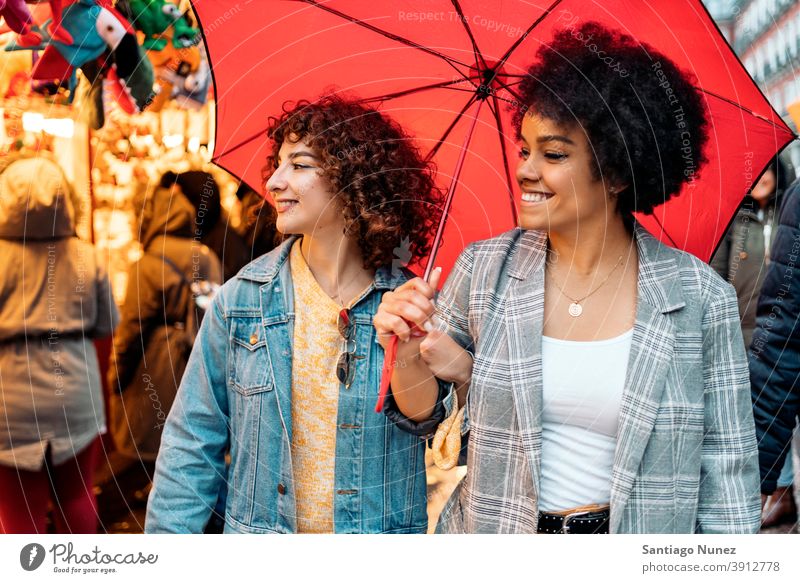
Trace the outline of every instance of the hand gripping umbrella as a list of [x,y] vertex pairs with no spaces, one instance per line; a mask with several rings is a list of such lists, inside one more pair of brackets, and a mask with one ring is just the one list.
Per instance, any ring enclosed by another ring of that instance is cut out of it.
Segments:
[[[371,0],[266,0],[233,5],[227,0],[193,0],[207,46],[216,92],[216,129],[214,161],[261,191],[261,170],[267,154],[267,116],[279,111],[287,99],[313,98],[325,92],[341,91],[377,105],[403,125],[437,166],[440,185],[448,189],[447,208],[435,237],[436,262],[447,270],[466,243],[498,234],[516,225],[511,165],[515,139],[510,122],[513,108],[523,107],[517,88],[540,45],[552,38],[554,29],[575,27],[591,20],[622,31],[655,48],[693,75],[704,97],[710,123],[706,165],[695,181],[649,216],[636,218],[659,239],[708,261],[743,198],[769,160],[794,137],[744,69],[699,0],[535,0],[396,0],[390,3]],[[394,357],[387,351],[381,395],[385,393]],[[428,275],[435,261],[432,253],[425,270]]]

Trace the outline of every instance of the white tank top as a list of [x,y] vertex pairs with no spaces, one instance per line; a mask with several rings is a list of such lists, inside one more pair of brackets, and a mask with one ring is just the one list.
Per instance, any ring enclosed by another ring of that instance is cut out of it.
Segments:
[[597,341],[571,341],[542,337],[543,384],[543,428],[539,511],[557,511],[595,503],[609,502],[611,476],[621,403],[633,333],[632,329],[618,337]]

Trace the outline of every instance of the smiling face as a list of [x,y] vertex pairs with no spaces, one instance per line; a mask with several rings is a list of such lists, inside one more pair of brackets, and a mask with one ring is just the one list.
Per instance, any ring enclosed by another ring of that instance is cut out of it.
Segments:
[[548,119],[533,115],[524,115],[521,128],[520,160],[515,174],[522,192],[519,217],[520,227],[524,229],[544,230],[548,232],[571,233],[577,232],[578,227],[606,221],[616,214],[616,204],[608,195],[608,185],[597,179],[592,172],[593,158],[586,136],[579,126],[567,128],[558,125]]
[[267,181],[266,186],[269,193],[273,198],[277,211],[276,227],[282,234],[293,234],[309,236],[318,236],[324,233],[341,233],[345,226],[342,215],[328,181],[323,174],[321,166],[322,160],[316,152],[301,140],[294,141],[285,140],[280,148],[277,160],[277,167]]

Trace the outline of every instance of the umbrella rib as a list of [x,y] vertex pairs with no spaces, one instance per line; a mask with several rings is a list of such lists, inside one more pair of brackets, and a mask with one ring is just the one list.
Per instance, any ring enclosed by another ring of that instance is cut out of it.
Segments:
[[370,103],[383,101],[393,99],[420,92],[433,89],[442,88],[474,93],[473,89],[462,89],[450,86],[460,83],[464,83],[464,79],[459,79],[455,80],[442,82],[417,87],[374,97],[366,98],[359,100],[359,103]]
[[678,246],[667,231],[663,224],[658,217],[656,213],[650,215],[656,222],[661,229],[661,233],[662,233],[668,238],[671,245],[675,248],[679,248]]
[[228,155],[261,137],[263,137],[266,132],[266,129],[263,129],[258,132],[240,142],[236,145],[225,151],[219,154],[214,154],[213,159],[219,159],[224,156]]
[[[401,97],[418,92],[440,88],[447,88],[471,93],[474,97],[474,91],[472,90],[454,88],[448,86],[463,82],[463,78],[458,80],[443,82],[396,92],[395,93],[359,100],[359,103],[365,103],[378,102]],[[213,158],[218,159],[224,156],[232,153],[264,135],[267,129],[263,129],[257,133],[247,138],[225,151],[219,154],[215,154]],[[463,114],[463,110],[458,116]],[[442,139],[446,138],[446,133]],[[451,127],[448,132],[452,129]]]
[[510,206],[514,224],[518,225],[518,218],[516,208],[514,202],[514,198],[511,175],[509,168],[509,159],[504,139],[504,132],[502,120],[500,115],[498,99],[495,95],[492,95],[493,103],[489,104],[491,111],[494,116],[497,127],[503,161],[503,165],[506,177]]
[[339,11],[326,5],[321,4],[318,0],[296,0],[318,8],[379,34],[385,37],[410,47],[415,48],[429,54],[444,60],[446,62],[462,76],[467,77],[456,65],[469,69],[469,65],[435,50],[375,26],[364,21]]
[[516,90],[512,89],[510,85],[504,82],[497,78],[496,81],[505,89],[516,99],[519,104],[523,103],[523,100],[519,93],[516,92]]
[[470,100],[467,107],[476,101],[478,101],[478,106],[473,119],[465,137],[453,173],[451,181],[445,200],[443,211],[432,244],[428,260],[423,277],[428,282],[442,241],[443,234],[454,196],[455,190],[458,185],[460,176],[472,137],[476,128],[481,109],[484,101]]
[[[730,99],[716,93],[703,88],[697,87],[698,90],[710,96],[715,97],[738,108],[743,111],[768,123],[785,133],[787,129],[760,114]],[[797,137],[795,134],[790,132],[793,137]]]
[[510,47],[497,64],[497,69],[503,66],[510,56],[527,37],[529,33],[549,15],[563,0],[555,0],[539,18],[531,24],[522,36],[514,42],[514,44]]
[[463,115],[476,100],[476,94],[473,94],[466,104],[448,127],[442,136],[428,154],[424,160],[428,161],[432,160],[446,139]]
[[476,39],[475,39],[465,15],[461,6],[459,0],[451,0],[451,2],[456,11],[463,26],[471,42],[476,62],[476,65],[485,65],[485,60],[481,52],[478,47]]

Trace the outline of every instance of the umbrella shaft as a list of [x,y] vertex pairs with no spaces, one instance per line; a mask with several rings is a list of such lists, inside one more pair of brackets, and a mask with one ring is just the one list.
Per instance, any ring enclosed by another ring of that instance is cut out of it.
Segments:
[[476,111],[470,127],[464,139],[462,147],[447,194],[444,208],[433,243],[432,248],[424,274],[423,279],[427,282],[435,264],[435,261],[441,242],[445,225],[449,214],[454,194],[465,159],[472,136],[473,136],[484,100],[478,100],[478,107]]

